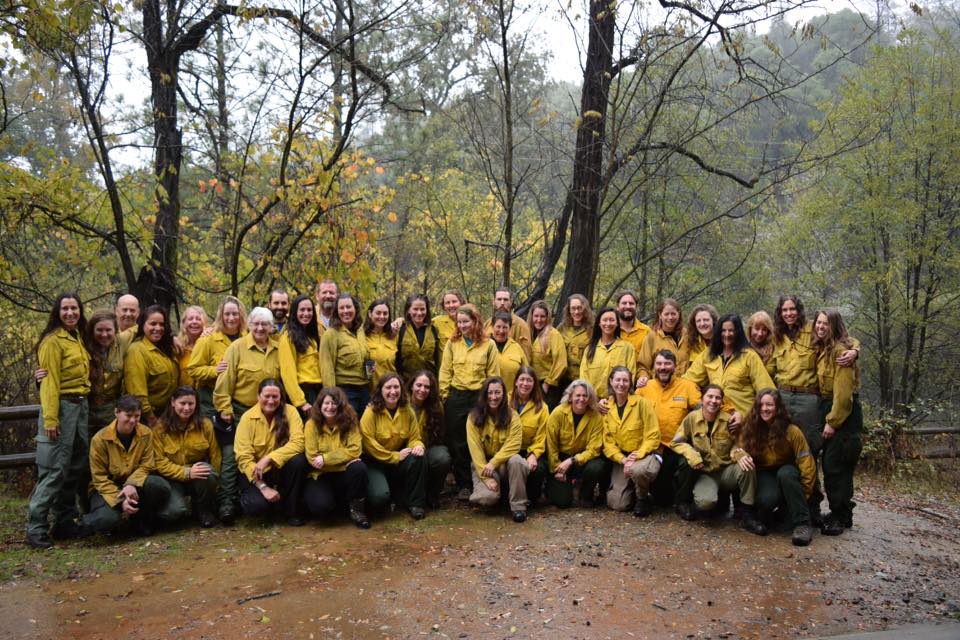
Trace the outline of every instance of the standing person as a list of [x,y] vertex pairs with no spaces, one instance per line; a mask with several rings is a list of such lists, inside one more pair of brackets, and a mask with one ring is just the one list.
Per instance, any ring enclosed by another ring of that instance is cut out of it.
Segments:
[[579,493],[581,504],[591,507],[594,503],[594,490],[604,474],[604,462],[600,456],[603,444],[603,417],[599,411],[599,403],[596,393],[587,381],[580,379],[574,381],[567,387],[559,405],[550,415],[546,429],[546,446],[548,462],[547,497],[552,504],[561,508],[569,508],[573,503],[574,482],[579,482]]
[[70,538],[79,536],[81,531],[77,524],[76,494],[86,463],[89,440],[87,396],[90,392],[90,356],[81,340],[86,327],[82,303],[75,293],[61,293],[55,301],[36,347],[39,367],[47,372],[41,381],[39,391],[41,408],[36,439],[38,480],[30,500],[27,527],[27,543],[34,548],[49,548],[53,545],[49,516],[53,515],[53,538]]
[[723,391],[719,385],[709,384],[704,391],[702,408],[689,413],[671,440],[670,447],[675,454],[683,457],[684,461],[677,472],[676,511],[684,520],[694,520],[701,513],[714,511],[719,502],[720,491],[731,492],[738,489],[744,511],[740,526],[756,535],[766,535],[767,527],[756,518],[755,506],[756,482],[756,470],[744,470],[730,457],[735,441],[729,430],[729,414],[721,410]]
[[542,386],[543,393],[550,411],[556,407],[562,395],[561,384],[567,372],[567,347],[559,331],[552,326],[552,320],[549,308],[545,301],[539,300],[531,305],[528,320],[532,333],[532,365]]
[[268,300],[268,308],[271,312],[274,320],[274,332],[277,336],[283,332],[286,324],[290,307],[290,298],[288,293],[282,289],[275,289],[270,292]]
[[217,413],[213,403],[213,392],[218,376],[226,370],[228,364],[224,358],[226,350],[233,342],[247,334],[246,312],[242,301],[232,296],[227,296],[220,303],[212,326],[213,332],[197,340],[188,365],[188,371],[199,394],[200,410],[202,415],[213,420]]
[[608,507],[617,511],[626,511],[633,507],[634,517],[647,517],[651,512],[650,489],[661,467],[662,457],[658,452],[661,437],[658,421],[652,405],[643,398],[632,393],[633,388],[629,369],[618,365],[612,371],[608,379],[608,402],[603,435],[603,456],[612,463],[611,482],[606,492],[606,502]]
[[215,436],[212,422],[200,414],[197,391],[191,386],[180,386],[174,392],[169,404],[152,431],[155,472],[166,481],[169,487],[169,499],[158,515],[163,521],[172,522],[185,518],[190,512],[185,496],[191,496],[192,509],[201,527],[208,528],[215,525],[216,494],[221,463],[221,454]]
[[[289,525],[301,526],[305,523],[299,509],[308,466],[304,451],[303,425],[296,407],[285,403],[280,382],[272,378],[266,378],[258,385],[257,402],[241,416],[237,429],[234,448],[237,466],[240,472],[240,502],[243,512],[252,516],[265,516],[279,508]],[[257,330],[256,321],[251,317],[251,333]]]
[[675,493],[674,480],[681,458],[670,446],[674,435],[687,415],[700,403],[701,395],[698,385],[677,375],[677,354],[668,350],[663,350],[656,354],[654,362],[654,376],[635,392],[650,403],[656,413],[660,429],[661,442],[659,452],[662,457],[661,468],[651,489],[653,500],[658,506],[671,506]]
[[817,311],[814,320],[814,345],[817,350],[817,367],[819,387],[823,400],[823,463],[824,481],[830,512],[824,519],[820,532],[826,535],[840,535],[844,529],[852,527],[854,471],[862,449],[863,414],[859,399],[860,374],[858,365],[846,367],[838,365],[839,358],[854,345],[849,337],[842,316],[835,310]]
[[484,335],[482,320],[476,307],[467,303],[457,310],[457,329],[445,346],[439,375],[440,395],[444,402],[446,441],[452,460],[452,468],[459,492],[458,499],[468,500],[471,493],[470,457],[466,437],[466,423],[467,415],[477,403],[480,389],[487,378],[500,375],[500,355],[495,343]]
[[157,420],[157,413],[165,409],[179,381],[179,371],[172,333],[167,310],[160,306],[154,305],[147,308],[139,322],[135,341],[129,347],[124,362],[124,382],[126,391],[139,399],[141,404],[141,417],[148,426],[153,426]]
[[546,449],[546,427],[550,411],[543,397],[542,388],[535,371],[531,366],[520,367],[515,382],[513,392],[510,396],[512,408],[519,417],[523,434],[519,455],[528,467],[526,486],[529,507],[535,507],[539,502],[547,475],[548,460],[545,455]]
[[205,310],[198,306],[189,306],[186,311],[181,322],[178,333],[174,338],[174,343],[179,369],[179,385],[194,386],[194,382],[189,372],[189,364],[197,341],[205,331],[207,324],[207,316]]
[[[89,403],[88,433],[95,433],[113,420],[115,404],[123,390],[123,367],[124,353],[118,338],[118,327],[115,313],[110,310],[101,310],[94,313],[89,320],[84,335],[84,345],[90,355],[90,376],[91,388]],[[85,494],[86,486],[80,486]]]
[[758,354],[765,365],[768,363],[773,353],[773,322],[769,315],[766,311],[758,311],[751,315],[747,322],[746,331],[751,348]]
[[656,312],[656,319],[651,331],[646,337],[638,355],[637,382],[637,388],[641,387],[653,374],[654,357],[657,353],[666,350],[673,352],[678,358],[678,368],[685,370],[687,363],[679,361],[679,356],[686,353],[683,332],[682,311],[678,302],[671,298],[666,298],[657,305]]
[[[620,338],[629,343],[633,346],[635,355],[639,355],[642,349],[644,341],[650,331],[650,327],[639,320],[637,316],[639,309],[639,298],[635,291],[625,290],[617,294],[616,298],[620,332]],[[605,378],[602,386],[606,387]],[[633,370],[637,367],[635,363]]]
[[683,339],[685,348],[678,356],[678,363],[685,363],[683,367],[678,367],[678,375],[683,375],[691,363],[702,353],[708,350],[713,339],[714,329],[719,319],[719,315],[713,305],[707,304],[699,304],[694,307],[684,330]]
[[322,386],[319,356],[320,335],[313,301],[307,295],[300,295],[295,298],[292,304],[293,317],[288,322],[278,341],[279,361],[282,381],[289,402],[300,410],[302,417],[307,418]]
[[588,300],[582,294],[573,294],[568,298],[562,313],[562,321],[557,329],[564,340],[567,352],[567,370],[564,378],[559,387],[564,390],[573,380],[580,378],[580,365],[583,355],[589,344],[594,320],[593,312]]
[[270,311],[262,307],[255,307],[250,313],[247,321],[249,333],[231,343],[224,353],[225,368],[217,379],[213,394],[213,401],[218,415],[214,425],[222,456],[222,463],[219,498],[219,516],[222,523],[232,525],[236,516],[236,502],[239,489],[239,474],[234,442],[237,431],[237,420],[258,403],[262,383],[266,380],[280,378],[279,354],[276,342],[272,337],[273,325],[273,316]]
[[793,528],[792,541],[795,546],[807,546],[812,538],[808,501],[813,489],[816,465],[801,429],[793,424],[779,393],[772,389],[765,389],[759,393],[740,431],[738,447],[733,449],[731,456],[744,472],[757,471],[756,507],[761,521],[766,524],[775,508],[785,504]]
[[500,354],[499,360],[500,366],[500,377],[504,380],[507,390],[512,390],[514,381],[520,367],[529,365],[527,355],[521,346],[511,336],[511,327],[512,317],[509,313],[497,312],[492,320],[492,330],[490,334]]
[[415,521],[424,518],[426,503],[425,485],[426,481],[425,447],[420,436],[417,420],[408,403],[400,378],[394,373],[386,373],[381,379],[360,421],[363,450],[368,472],[368,501],[372,509],[381,510],[390,505],[391,499],[399,505],[405,506]]
[[131,294],[124,294],[118,297],[115,312],[118,322],[119,332],[119,338],[124,350],[133,342],[137,332],[138,322],[140,315],[140,304],[138,298]]
[[356,413],[361,416],[369,399],[369,381],[372,377],[374,364],[368,355],[366,338],[363,331],[359,300],[349,294],[343,293],[338,296],[336,312],[330,326],[321,336],[319,353],[321,377],[325,386],[339,386],[347,395]]
[[439,508],[440,504],[439,498],[452,463],[450,452],[445,443],[445,425],[437,378],[429,370],[419,370],[410,376],[406,384],[406,390],[417,421],[417,426],[426,450],[427,475],[426,480],[426,496],[427,506],[434,509]]
[[158,513],[167,503],[170,493],[169,484],[159,476],[150,474],[155,468],[151,429],[141,423],[140,401],[133,395],[124,395],[117,400],[114,421],[99,431],[91,441],[89,460],[92,479],[90,487],[90,511],[82,517],[81,526],[84,535],[111,531],[117,527],[125,515],[132,521],[140,535],[150,536],[156,529]]
[[709,384],[717,384],[724,390],[725,400],[725,410],[731,410],[731,426],[737,427],[753,405],[757,394],[764,389],[773,388],[773,383],[758,355],[750,348],[739,316],[732,314],[722,316],[718,322],[719,331],[715,332],[709,350],[701,353],[682,377],[695,383],[702,389]]
[[370,390],[375,389],[381,377],[387,373],[396,373],[396,366],[398,349],[397,334],[391,323],[392,312],[386,299],[378,299],[369,304],[363,326],[363,330],[366,341],[367,359],[373,362],[373,374],[370,380]]
[[447,343],[456,331],[457,327],[456,317],[458,308],[468,303],[466,299],[458,290],[450,289],[442,293],[441,302],[444,313],[433,317],[432,324],[437,330],[440,338],[439,350],[442,355]]
[[523,437],[523,431],[519,418],[509,405],[503,380],[498,377],[487,378],[481,388],[478,403],[468,416],[466,429],[468,445],[472,463],[472,476],[473,490],[469,499],[471,503],[485,507],[495,506],[499,502],[505,483],[509,492],[509,503],[513,521],[519,523],[526,521],[528,503],[526,485],[529,468],[519,453]]
[[316,290],[318,317],[318,329],[321,336],[325,329],[329,327],[332,320],[336,313],[336,309],[339,292],[336,283],[328,279],[323,279],[318,284]]
[[597,315],[588,347],[584,352],[580,367],[580,372],[583,379],[590,383],[591,387],[598,389],[601,397],[607,397],[607,379],[615,366],[625,366],[633,377],[636,370],[636,356],[632,344],[621,339],[617,311],[609,307],[601,310]]
[[366,499],[368,488],[368,475],[366,466],[361,459],[362,441],[357,417],[344,392],[337,387],[324,387],[318,395],[311,416],[305,427],[305,456],[311,467],[304,489],[304,501],[311,515],[327,519],[334,513],[338,506],[347,508],[351,520],[361,529],[370,529],[370,522],[366,514]]
[[493,311],[490,320],[484,325],[484,331],[489,337],[493,332],[493,322],[499,312],[511,316],[509,336],[520,346],[529,362],[532,353],[531,346],[530,329],[526,322],[513,312],[513,298],[511,290],[506,287],[499,287],[495,293],[493,303]]
[[440,336],[436,327],[431,324],[430,304],[426,296],[421,294],[413,294],[407,297],[404,308],[404,320],[397,335],[397,347],[396,370],[407,381],[414,372],[428,369],[435,377],[438,372],[442,353]]

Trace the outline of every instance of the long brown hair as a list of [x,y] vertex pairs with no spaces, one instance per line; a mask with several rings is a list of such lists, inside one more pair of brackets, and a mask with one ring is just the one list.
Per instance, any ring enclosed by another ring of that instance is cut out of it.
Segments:
[[358,418],[345,392],[340,387],[324,387],[318,394],[311,413],[312,418],[318,426],[318,430],[325,422],[325,418],[322,414],[321,409],[324,398],[329,397],[333,399],[337,407],[337,413],[334,418],[333,423],[340,434],[341,438],[345,435],[358,428]]
[[[744,422],[740,438],[740,446],[751,456],[755,458],[761,454],[767,447],[776,447],[785,442],[787,431],[792,421],[779,392],[773,389],[764,389],[757,394],[752,407]],[[767,396],[773,397],[775,404],[775,416],[771,422],[767,423],[761,418],[760,413],[761,400]]]
[[397,406],[399,408],[405,407],[408,403],[406,392],[401,377],[395,373],[391,372],[383,375],[380,379],[373,394],[371,395],[368,406],[377,412],[382,412],[387,410],[386,404],[383,395],[383,388],[387,382],[396,379],[400,385],[400,395]]
[[[159,426],[166,431],[172,433],[185,433],[194,429],[202,432],[203,422],[204,419],[200,410],[199,403],[199,399],[197,391],[191,386],[183,385],[175,389],[164,411],[159,418]],[[173,406],[173,402],[179,398],[190,395],[194,397],[196,403],[194,412],[186,424],[182,423]]]
[[665,298],[657,304],[655,311],[655,319],[653,325],[654,330],[662,330],[666,333],[661,323],[661,312],[668,306],[672,307],[678,311],[678,318],[677,323],[672,333],[668,334],[672,336],[679,342],[682,336],[684,328],[683,323],[683,315],[682,308],[678,302],[672,298]]
[[[776,306],[774,317],[774,342],[778,343],[786,337],[788,337],[792,340],[806,324],[806,320],[803,303],[797,295],[781,295]],[[786,301],[792,301],[796,307],[797,313],[797,320],[796,325],[792,328],[788,327],[782,316],[782,307]]]
[[[485,380],[479,393],[477,402],[468,416],[479,429],[489,416],[492,420],[496,429],[501,430],[508,429],[510,425],[512,412],[507,396],[508,391],[502,378],[498,376],[492,376]],[[488,404],[487,396],[489,387],[494,384],[499,384],[503,390],[503,398],[495,413],[491,413]]]
[[813,315],[814,323],[821,314],[826,316],[829,329],[827,337],[822,340],[816,336],[815,331],[813,344],[819,353],[825,353],[830,354],[838,344],[847,349],[852,348],[853,343],[849,336],[844,322],[840,313],[835,309],[824,309],[818,311]]
[[590,303],[584,295],[577,293],[569,296],[561,312],[562,320],[559,326],[560,329],[567,328],[574,328],[574,322],[569,309],[570,305],[570,301],[575,299],[581,302],[584,307],[583,322],[581,326],[588,330],[592,327],[594,319],[594,314]]
[[543,405],[544,401],[541,383],[533,367],[526,365],[522,365],[517,371],[511,396],[511,405],[516,412],[520,412],[519,396],[516,390],[516,382],[522,374],[526,374],[531,376],[534,382],[528,402],[532,402],[536,410],[539,411]]
[[[542,353],[546,353],[548,349],[548,344],[551,331],[554,329],[552,325],[552,317],[548,304],[543,300],[537,300],[531,304],[528,314],[527,321],[533,340],[539,340]],[[546,315],[546,323],[542,331],[536,334],[533,325],[533,312],[537,309],[542,309]]]
[[83,342],[90,356],[90,381],[95,392],[100,386],[106,366],[104,351],[97,341],[95,334],[95,328],[98,323],[104,321],[109,321],[113,324],[115,333],[114,340],[116,342],[119,331],[116,315],[113,310],[106,309],[94,312],[89,320],[83,333]]
[[436,376],[428,370],[423,369],[416,372],[408,378],[405,387],[411,406],[413,402],[413,386],[416,380],[421,377],[426,377],[430,385],[430,391],[420,410],[426,412],[425,429],[425,435],[428,445],[441,444],[444,440],[445,430],[442,406],[439,393],[439,386]]
[[696,325],[696,317],[701,311],[706,311],[711,316],[716,332],[717,328],[716,326],[719,318],[719,314],[714,306],[709,304],[698,304],[693,309],[688,319],[684,332],[688,348],[693,348],[699,344],[706,348],[710,346],[703,338],[698,331]]
[[472,303],[467,303],[460,306],[457,310],[456,315],[466,315],[472,319],[473,325],[472,335],[462,336],[458,325],[450,340],[454,342],[464,338],[470,339],[477,344],[483,343],[486,339],[486,337],[483,326],[483,320],[477,308]]
[[273,378],[266,378],[258,385],[258,395],[265,387],[272,386],[277,387],[280,392],[280,404],[276,412],[273,417],[272,428],[275,438],[275,446],[278,448],[283,446],[288,442],[290,434],[290,428],[286,413],[286,400],[283,387],[279,381]]

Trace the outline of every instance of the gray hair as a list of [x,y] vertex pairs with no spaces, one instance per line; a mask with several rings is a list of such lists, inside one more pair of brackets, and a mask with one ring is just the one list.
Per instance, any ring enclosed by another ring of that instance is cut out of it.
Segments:
[[272,312],[265,308],[259,306],[253,308],[248,315],[247,322],[248,326],[259,320],[269,324],[272,329],[273,325],[274,319]]
[[570,383],[564,392],[560,402],[563,405],[570,405],[572,393],[576,388],[581,387],[586,390],[588,397],[588,410],[599,412],[599,401],[598,396],[595,390],[587,380],[581,378],[575,380]]

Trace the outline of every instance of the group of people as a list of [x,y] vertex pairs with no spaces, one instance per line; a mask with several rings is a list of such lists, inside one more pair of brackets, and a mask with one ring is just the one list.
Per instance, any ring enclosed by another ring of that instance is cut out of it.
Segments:
[[[584,295],[569,296],[556,327],[545,301],[532,302],[525,320],[514,313],[511,291],[497,289],[489,321],[456,290],[445,291],[436,318],[425,295],[409,295],[398,319],[385,299],[373,300],[364,313],[358,300],[327,279],[318,284],[314,297],[273,290],[266,305],[247,312],[239,298],[225,297],[210,324],[202,307],[188,307],[175,333],[167,309],[152,305],[142,312],[135,296],[121,295],[114,310],[96,311],[88,320],[77,294],[59,295],[37,346],[41,413],[37,438],[38,481],[30,501],[26,540],[34,547],[111,530],[128,520],[142,535],[192,514],[202,527],[233,523],[238,514],[282,517],[292,526],[345,513],[361,529],[393,504],[421,520],[446,491],[483,508],[504,504],[516,523],[543,501],[561,508],[599,504],[644,518],[657,506],[672,506],[685,521],[727,514],[731,499],[744,529],[763,536],[774,522],[787,522],[795,545],[809,545],[815,528],[836,536],[852,525],[853,472],[860,453],[859,349],[836,310],[819,310],[808,320],[797,296],[781,296],[773,315],[757,311],[744,326],[738,314],[719,315],[710,304],[695,305],[684,323],[681,305],[670,298],[659,303],[651,327],[637,319],[638,295],[626,290],[596,314]],[[823,517],[820,469],[830,512]]]

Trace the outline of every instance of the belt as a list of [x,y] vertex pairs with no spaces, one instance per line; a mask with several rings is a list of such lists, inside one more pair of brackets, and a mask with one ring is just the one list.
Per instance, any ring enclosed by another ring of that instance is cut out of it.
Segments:
[[87,396],[82,394],[61,394],[59,397],[60,400],[69,402],[74,404],[78,404],[85,403],[87,399]]
[[801,387],[786,385],[781,385],[780,390],[786,392],[804,394],[820,395],[818,387]]

